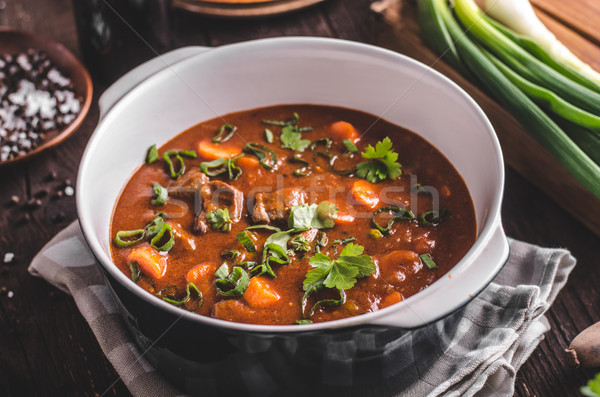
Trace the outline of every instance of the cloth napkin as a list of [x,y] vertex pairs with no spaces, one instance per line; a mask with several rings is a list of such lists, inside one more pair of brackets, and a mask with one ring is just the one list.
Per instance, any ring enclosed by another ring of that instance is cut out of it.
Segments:
[[[434,323],[418,329],[406,331],[400,340],[411,343],[415,359],[404,356],[398,360],[397,376],[401,379],[395,390],[383,390],[381,395],[438,396],[513,395],[516,372],[543,338],[550,326],[543,314],[550,307],[577,261],[565,249],[549,249],[510,239],[510,256],[502,271],[478,296],[460,310]],[[30,274],[41,277],[72,296],[96,337],[102,349],[133,396],[176,396],[185,394],[167,381],[144,357],[127,331],[118,309],[94,259],[84,240],[78,223],[74,222],[50,241],[33,260],[29,268]],[[444,347],[442,351],[431,357],[416,354],[419,343],[425,338],[434,339],[435,345]]]

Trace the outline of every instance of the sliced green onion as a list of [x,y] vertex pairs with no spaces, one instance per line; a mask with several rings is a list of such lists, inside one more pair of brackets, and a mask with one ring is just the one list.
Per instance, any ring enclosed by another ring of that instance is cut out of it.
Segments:
[[248,231],[244,230],[244,231],[237,233],[236,236],[237,240],[243,245],[248,252],[256,252],[256,247],[250,236],[250,234]]
[[[251,142],[251,143],[246,144],[242,150],[246,153],[256,156],[258,159],[260,164],[266,169],[270,170],[275,168],[277,164],[277,156],[275,152],[268,148],[263,145]],[[271,157],[270,162],[267,155],[267,154]]]
[[322,282],[312,288],[308,289],[304,294],[301,300],[301,308],[304,319],[311,317],[314,313],[318,307],[323,307],[340,306],[345,303],[346,299],[346,295],[344,289],[338,289],[341,298],[337,300],[333,299],[328,299],[317,301],[312,307],[308,313],[306,312],[308,301],[309,296],[325,288]]
[[215,278],[220,279],[225,279],[228,277],[229,273],[229,268],[227,263],[225,261],[217,270],[214,274]]
[[[174,179],[181,175],[185,172],[185,164],[182,156],[192,158],[196,158],[197,156],[196,152],[192,150],[180,150],[176,151],[172,150],[164,153],[163,158],[168,165],[171,177]],[[179,167],[175,166],[171,157],[174,157],[179,163]],[[178,169],[176,172],[176,167]]]
[[145,238],[146,234],[146,229],[136,229],[138,230],[119,231],[116,233],[115,240],[116,244],[123,247],[130,246],[134,245],[140,242]]
[[358,149],[353,142],[349,139],[344,139],[343,142],[344,146],[345,146],[347,151],[351,153],[356,153],[359,151]]
[[253,225],[246,228],[245,230],[250,230],[263,229],[272,231],[277,232],[281,232],[281,229],[277,227],[271,225],[257,224],[258,225]]
[[224,125],[220,127],[219,131],[216,136],[212,138],[212,143],[222,143],[228,140],[234,135],[238,128],[230,124],[224,124]]
[[222,253],[221,256],[222,257],[226,259],[231,259],[229,260],[235,261],[241,254],[241,252],[237,250],[227,250]]
[[[150,244],[155,249],[160,252],[167,252],[171,250],[174,245],[174,238],[172,229],[170,225],[164,222],[161,230],[151,239]],[[167,234],[169,238],[166,242],[159,246],[160,242],[164,240],[165,234]]]
[[429,254],[423,254],[419,256],[422,262],[430,269],[437,269],[438,267],[437,265]]
[[201,162],[200,165],[201,171],[207,175],[212,177],[217,176],[223,173],[227,172],[227,167],[223,165],[228,161],[223,158],[219,158],[209,162]]
[[312,173],[312,169],[310,167],[309,162],[308,162],[301,158],[296,156],[291,156],[288,161],[291,163],[298,163],[302,165],[302,166],[294,171],[293,174],[294,175],[298,177],[303,177],[308,176]]
[[160,216],[156,216],[150,223],[145,226],[145,230],[147,230],[147,235],[149,238],[153,238],[155,236],[163,229],[164,225],[164,221],[162,217]]
[[156,205],[163,205],[165,204],[168,197],[168,190],[162,186],[158,183],[155,182],[153,185],[153,191],[154,197],[153,195],[152,203]]
[[299,117],[298,113],[294,112],[293,114],[293,118],[284,121],[272,120],[262,120],[263,123],[266,124],[278,126],[283,126],[294,125],[298,123],[299,121]]
[[274,139],[274,136],[272,131],[268,129],[265,129],[265,138],[268,143],[273,143]]
[[237,156],[232,158],[231,157],[227,159],[221,158],[208,162],[204,162],[200,163],[200,168],[202,172],[209,176],[214,177],[222,174],[227,172],[230,180],[236,180],[241,176],[243,172],[241,168],[234,163],[245,154],[241,154]]
[[[415,218],[413,213],[407,209],[395,206],[388,206],[386,207],[382,207],[375,211],[372,218],[372,223],[384,236],[390,233],[391,227],[395,221],[400,220],[414,220]],[[386,227],[381,227],[376,221],[376,216],[383,212],[392,212],[393,217],[389,220]]]
[[131,278],[133,282],[137,284],[137,282],[141,279],[143,274],[139,265],[136,261],[129,261],[129,265],[131,273]]
[[307,319],[303,319],[301,320],[297,320],[295,323],[295,324],[300,325],[306,325],[314,323],[311,320]]
[[191,288],[196,292],[197,299],[197,305],[193,312],[197,313],[200,309],[203,303],[203,297],[197,286],[192,282],[191,282],[186,285],[186,295],[183,299],[177,300],[173,295],[168,295],[161,298],[165,301],[174,305],[179,306],[183,306],[190,301],[191,297]]
[[445,209],[440,212],[434,210],[426,212],[420,215],[419,222],[424,225],[430,225],[437,226],[446,219],[449,213],[448,210]]
[[221,277],[216,280],[215,283],[216,288],[219,295],[230,297],[241,297],[244,293],[248,286],[250,279],[247,272],[241,267],[235,266],[232,270],[230,274],[225,278]]
[[340,239],[342,240],[337,239],[333,241],[332,240],[332,244],[338,244],[345,245],[349,243],[357,241],[355,237],[346,237],[348,238]]
[[153,145],[148,148],[146,156],[146,164],[151,164],[158,160],[158,151],[156,145]]
[[233,158],[230,157],[227,161],[227,165],[228,175],[230,180],[236,180],[241,176],[243,172],[241,168],[234,163],[240,158],[244,156],[244,154],[241,154]]

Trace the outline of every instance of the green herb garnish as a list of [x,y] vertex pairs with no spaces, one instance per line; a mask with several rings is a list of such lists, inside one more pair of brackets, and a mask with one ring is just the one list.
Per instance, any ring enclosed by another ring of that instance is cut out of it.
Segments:
[[291,241],[292,249],[297,252],[308,252],[310,249],[310,245],[308,241],[305,237],[298,235],[300,236],[295,236]]
[[440,212],[434,210],[426,212],[420,215],[419,222],[424,225],[428,225],[437,226],[446,219],[449,214],[448,210],[445,209]]
[[230,157],[227,159],[221,158],[208,162],[204,162],[200,163],[200,167],[201,171],[207,175],[212,177],[227,173],[230,180],[237,180],[241,176],[243,172],[241,168],[236,165],[236,161],[240,158],[244,156],[244,154],[241,154],[235,157]]
[[243,231],[236,234],[236,236],[237,240],[241,243],[248,252],[256,252],[256,246],[250,236],[252,235],[246,230]]
[[225,125],[221,126],[216,136],[212,138],[212,143],[216,143],[219,144],[224,142],[228,140],[234,135],[238,128],[230,124],[223,124]]
[[273,143],[274,139],[274,136],[272,131],[268,129],[265,129],[265,138],[268,143]]
[[437,269],[438,266],[429,254],[423,254],[419,256],[422,262],[430,269]]
[[287,148],[291,149],[295,151],[302,152],[311,144],[311,140],[303,139],[301,137],[301,132],[294,126],[289,125],[282,128],[282,133],[280,136],[280,140],[282,144],[282,148]]
[[251,143],[246,144],[242,150],[246,153],[256,156],[263,168],[270,170],[276,168],[277,162],[277,156],[275,152],[268,148],[263,145],[251,142]]
[[[168,165],[171,177],[171,178],[175,179],[181,175],[185,172],[185,164],[182,156],[192,158],[196,158],[197,156],[196,152],[192,150],[180,150],[178,151],[168,151],[164,153],[163,157]],[[177,168],[173,163],[171,157],[173,157],[178,161],[179,165]],[[178,168],[178,170],[175,169]]]
[[153,145],[148,148],[145,161],[148,165],[158,160],[158,151],[156,145]]
[[598,373],[594,378],[589,380],[586,385],[581,387],[580,390],[581,394],[588,397],[600,397],[600,373]]
[[230,297],[242,297],[248,286],[250,278],[247,272],[241,266],[235,266],[229,274],[228,263],[223,263],[219,269],[215,273],[216,280],[215,283],[216,288],[219,295]]
[[153,195],[152,204],[159,205],[163,205],[166,203],[168,196],[168,190],[162,186],[158,183],[155,182],[153,185]]
[[343,143],[349,153],[356,153],[359,151],[358,149],[353,142],[349,139],[345,139],[344,138]]
[[356,168],[359,177],[367,180],[372,183],[377,183],[389,178],[393,180],[402,175],[401,166],[397,161],[398,155],[393,149],[393,145],[388,136],[381,141],[377,143],[374,149],[370,144],[366,147],[365,151],[361,153],[361,156],[369,160],[358,164]]
[[227,208],[223,209],[218,208],[216,211],[208,212],[206,215],[206,219],[212,229],[220,230],[222,232],[229,232],[231,229],[232,220],[230,218],[229,212]]
[[[415,218],[414,214],[410,210],[403,208],[395,206],[389,206],[385,207],[382,207],[375,211],[372,218],[372,224],[384,235],[388,235],[394,222],[398,220],[414,220]],[[383,227],[378,224],[376,220],[376,216],[383,212],[392,212],[392,218],[388,222],[387,226]]]
[[[316,253],[308,262],[314,269],[308,272],[303,283],[303,289],[306,291],[302,299],[302,311],[305,318],[310,317],[318,306],[340,306],[345,300],[345,295],[344,291],[353,287],[358,278],[368,277],[377,270],[370,256],[363,254],[364,247],[350,242],[340,253],[338,259],[334,260],[321,253]],[[325,300],[317,302],[312,308],[309,313],[306,313],[306,307],[308,299],[310,295],[325,288],[337,289],[340,293],[340,300]]]
[[242,255],[240,251],[234,250],[227,250],[222,253],[221,256],[222,257],[226,259],[229,259],[233,261],[237,260],[237,258],[241,255]]
[[291,163],[297,163],[301,164],[301,167],[295,170],[293,173],[294,176],[301,177],[309,176],[312,172],[312,170],[310,167],[309,162],[297,156],[292,156],[287,160]]
[[337,207],[327,201],[324,201],[319,204],[306,204],[292,207],[290,211],[290,215],[288,219],[288,226],[290,229],[301,230],[307,230],[312,228],[323,229],[331,228],[335,226],[335,218],[337,214]]
[[[199,311],[203,303],[203,296],[197,286],[192,282],[191,282],[186,285],[186,296],[182,299],[178,300],[174,294],[168,294],[165,296],[160,297],[165,301],[176,306],[183,306],[187,304],[192,298],[192,290],[195,291],[197,304],[195,309],[191,311],[196,313]],[[164,294],[163,290],[161,290],[160,295]]]
[[309,260],[309,264],[315,268],[307,273],[303,285],[305,291],[320,280],[322,280],[324,286],[328,288],[349,289],[353,287],[356,282],[356,278],[360,278],[369,276],[374,273],[376,269],[371,257],[363,253],[365,247],[352,243],[348,243],[341,252],[337,260],[333,260],[321,253],[317,253]]
[[115,240],[116,244],[122,247],[126,247],[129,246],[134,245],[140,242],[145,238],[146,234],[146,229],[136,229],[138,230],[119,231],[116,233]]
[[276,120],[263,120],[261,121],[265,124],[280,126],[296,125],[299,121],[299,117],[298,113],[294,112],[293,114],[293,118],[286,120],[282,121]]

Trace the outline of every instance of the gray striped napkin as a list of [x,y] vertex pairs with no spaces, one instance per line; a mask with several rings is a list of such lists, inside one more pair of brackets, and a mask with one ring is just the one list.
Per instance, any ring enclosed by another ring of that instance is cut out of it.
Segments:
[[[397,374],[401,377],[395,390],[382,390],[380,395],[437,396],[513,395],[516,371],[539,343],[549,326],[543,314],[549,307],[564,284],[576,261],[567,250],[542,248],[526,243],[510,239],[510,254],[507,264],[490,285],[467,305],[451,315],[430,325],[406,332],[399,340],[391,341],[389,345],[410,343],[417,349],[416,342],[433,339],[434,345],[443,347],[441,352],[429,357],[418,355],[418,360],[399,358]],[[125,384],[134,396],[176,396],[185,394],[168,382],[143,356],[126,329],[117,307],[83,238],[78,223],[74,222],[49,242],[33,260],[29,268],[30,273],[43,278],[63,291],[72,295],[79,309],[95,335],[102,349]]]

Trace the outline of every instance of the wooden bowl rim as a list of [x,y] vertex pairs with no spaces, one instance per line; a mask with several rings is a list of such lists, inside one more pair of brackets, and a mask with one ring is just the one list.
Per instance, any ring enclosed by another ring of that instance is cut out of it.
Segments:
[[[46,140],[33,150],[21,156],[5,161],[0,161],[0,166],[17,163],[29,159],[45,150],[56,146],[61,143],[74,133],[82,124],[90,109],[93,95],[93,83],[88,71],[72,52],[63,45],[47,37],[33,33],[11,28],[0,27],[0,37],[9,34],[23,37],[24,42],[34,43],[36,46],[28,46],[20,51],[25,51],[31,48],[38,50],[45,51],[49,55],[53,62],[59,66],[63,72],[68,72],[70,80],[76,82],[75,75],[83,80],[83,84],[74,86],[75,93],[83,97],[80,112],[72,122],[49,139]],[[60,53],[60,60],[55,56]],[[0,47],[0,52],[4,51]]]

